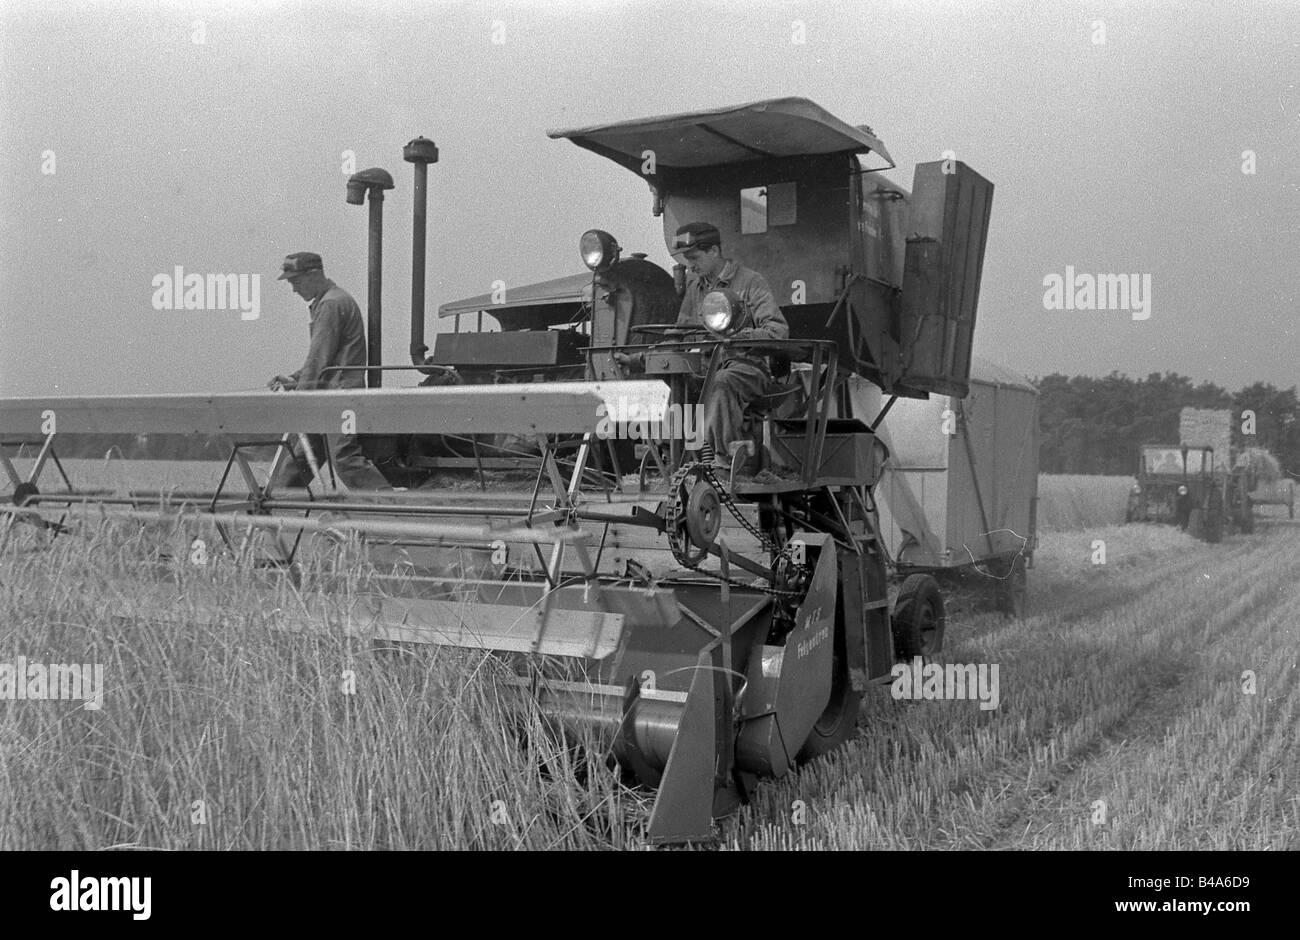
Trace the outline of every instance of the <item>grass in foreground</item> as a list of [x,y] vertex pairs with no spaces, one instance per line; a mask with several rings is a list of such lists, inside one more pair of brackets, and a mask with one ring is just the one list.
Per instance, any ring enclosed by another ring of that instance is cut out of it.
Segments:
[[[645,798],[620,787],[599,759],[556,746],[537,713],[505,688],[501,660],[464,651],[403,649],[377,653],[341,636],[290,636],[268,629],[275,615],[252,602],[247,574],[222,561],[196,573],[172,535],[105,528],[90,540],[58,539],[50,549],[21,538],[0,553],[0,659],[103,663],[109,692],[99,713],[64,702],[0,702],[0,849],[45,848],[638,848]],[[949,622],[947,661],[1000,664],[1001,707],[984,713],[972,702],[895,703],[884,693],[867,697],[855,741],[784,780],[761,784],[754,804],[721,825],[723,844],[735,848],[1297,848],[1300,842],[1300,766],[1294,759],[1300,689],[1296,660],[1300,528],[1272,518],[1256,532],[1210,547],[1166,526],[1104,526],[1045,533],[1030,579],[1033,616],[1018,623],[987,613]],[[214,621],[196,588],[166,621],[122,615],[117,587],[159,567],[175,584],[209,585],[230,597]],[[305,583],[337,573],[322,560]],[[1106,542],[1107,564],[1093,564],[1098,539]],[[1246,670],[1255,674],[1255,695],[1241,689]],[[347,590],[337,597],[339,618],[347,615]],[[342,690],[350,669],[356,694]]]
[[[176,561],[160,561],[151,537],[103,527],[91,541],[63,537],[43,551],[20,539],[0,562],[7,570],[0,597],[0,661],[103,663],[106,689],[102,710],[91,711],[67,701],[0,701],[0,849],[96,849],[116,847],[256,849],[621,848],[633,839],[642,806],[595,758],[557,745],[538,715],[503,685],[504,662],[470,651],[410,647],[380,651],[342,636],[291,636],[268,629],[272,613],[240,599],[249,589],[248,574],[218,560],[197,575],[180,551]],[[216,616],[194,599],[177,607],[165,623],[117,615],[112,598],[159,564],[174,583],[214,586],[231,599]],[[346,616],[346,593],[338,597],[337,616]]]

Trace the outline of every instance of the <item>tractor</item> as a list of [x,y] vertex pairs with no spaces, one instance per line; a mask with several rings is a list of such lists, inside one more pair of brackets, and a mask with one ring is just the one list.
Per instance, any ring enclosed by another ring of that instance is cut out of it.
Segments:
[[1249,534],[1255,529],[1250,494],[1253,481],[1244,469],[1229,470],[1216,465],[1214,448],[1206,446],[1171,445],[1143,445],[1140,449],[1138,473],[1129,493],[1125,517],[1125,523],[1144,521],[1177,524],[1195,537],[1210,543],[1220,542],[1227,528]]

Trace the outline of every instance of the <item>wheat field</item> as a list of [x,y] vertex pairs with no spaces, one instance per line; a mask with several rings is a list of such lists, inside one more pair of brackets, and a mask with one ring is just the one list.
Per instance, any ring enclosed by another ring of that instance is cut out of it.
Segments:
[[[208,848],[229,849],[628,849],[641,847],[649,795],[623,786],[606,768],[595,742],[557,743],[538,714],[501,682],[505,667],[495,656],[437,648],[376,650],[340,635],[290,636],[267,629],[273,614],[251,599],[248,574],[228,559],[196,569],[185,559],[186,532],[100,523],[82,536],[53,539],[20,526],[0,550],[0,656],[105,664],[104,708],[94,713],[70,703],[0,702],[0,849]],[[865,697],[855,738],[840,750],[759,787],[753,803],[718,824],[718,846],[741,850],[807,848],[1284,849],[1300,847],[1300,767],[1294,756],[1299,708],[1300,527],[1272,515],[1254,533],[1207,546],[1168,526],[1114,526],[1109,500],[1119,483],[1085,478],[1043,478],[1040,545],[1030,577],[1031,615],[1017,622],[993,614],[955,613],[948,623],[946,661],[998,664],[1002,689],[999,709],[983,712],[971,701],[895,702],[884,688]],[[197,578],[228,599],[216,616],[196,598],[163,622],[115,614],[112,587],[145,571],[183,586]],[[359,569],[323,552],[309,558],[301,591],[331,582],[343,605]]]
[[1078,530],[1094,526],[1123,523],[1128,493],[1135,479],[1130,476],[1061,475],[1040,475],[1038,491],[1039,500],[1037,521],[1040,531]]

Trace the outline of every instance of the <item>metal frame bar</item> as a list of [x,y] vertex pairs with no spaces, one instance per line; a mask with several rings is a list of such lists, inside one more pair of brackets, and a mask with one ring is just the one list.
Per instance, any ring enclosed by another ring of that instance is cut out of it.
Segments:
[[[808,339],[790,340],[736,340],[703,338],[697,340],[587,347],[587,353],[636,350],[681,351],[708,349],[710,357],[700,392],[700,399],[707,398],[713,378],[720,367],[724,350],[790,351],[792,361],[809,361],[799,355],[811,358],[813,382],[804,416],[808,426],[805,432],[802,481],[805,486],[812,486],[819,468],[829,420],[830,408],[838,383],[838,347],[833,341]],[[684,446],[681,442],[670,441],[669,474],[680,468]],[[672,373],[667,380],[676,393],[675,382],[680,379],[681,373]],[[670,403],[676,399],[670,396]],[[728,455],[714,455],[724,458]]]
[[[22,480],[5,451],[6,447],[30,447],[34,442],[28,440],[0,441],[0,460],[15,490],[14,499],[15,505],[24,506],[30,501],[36,504],[40,500],[30,498],[39,494],[36,484],[48,462],[52,460],[69,495],[74,493],[74,488],[53,447],[56,432],[50,432],[44,439],[26,480]],[[67,516],[67,511],[55,522],[51,523],[34,511],[26,513],[6,513],[3,535],[7,538],[9,532],[17,522],[22,521],[42,530],[52,530],[52,539],[62,532]],[[22,502],[18,501],[18,490],[25,485],[33,488],[33,493],[22,496]]]
[[[218,512],[241,505],[247,506],[247,514],[271,516],[267,503],[271,498],[271,487],[277,473],[286,458],[291,459],[290,435],[286,433],[277,441],[253,441],[235,442],[217,488],[209,502],[208,511],[214,518],[214,523],[223,541],[230,550],[242,556],[249,546],[250,539],[247,535],[236,548],[225,527],[215,516]],[[259,484],[245,453],[249,448],[276,447],[267,484],[263,486]],[[220,501],[232,468],[236,464],[248,490],[246,500],[228,502],[223,505]],[[276,544],[282,556],[278,563],[291,566],[301,542],[303,529],[299,529],[291,545],[287,547],[280,539],[280,532],[276,536]],[[309,502],[315,501],[310,482],[306,488]],[[304,520],[311,514],[310,506],[303,511]]]

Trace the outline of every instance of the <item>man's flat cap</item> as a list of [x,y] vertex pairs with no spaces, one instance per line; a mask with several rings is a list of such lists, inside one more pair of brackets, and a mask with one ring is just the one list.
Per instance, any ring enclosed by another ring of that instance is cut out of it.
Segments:
[[692,222],[678,228],[669,253],[675,255],[684,251],[697,248],[702,249],[721,244],[720,232],[714,225],[704,222]]
[[323,263],[320,255],[312,252],[296,252],[286,256],[282,266],[282,272],[277,279],[288,279],[315,270],[323,270]]

